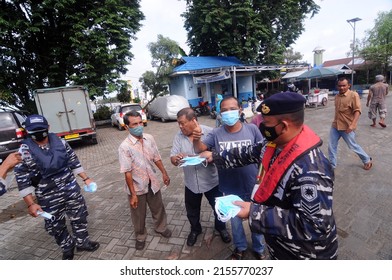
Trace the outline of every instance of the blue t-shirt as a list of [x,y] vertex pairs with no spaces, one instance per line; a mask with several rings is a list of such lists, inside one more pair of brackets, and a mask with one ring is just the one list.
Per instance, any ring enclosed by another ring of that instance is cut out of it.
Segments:
[[[224,150],[230,150],[231,148],[251,145],[259,142],[263,140],[263,137],[257,127],[253,124],[242,123],[242,127],[238,132],[232,133],[228,132],[224,126],[216,128],[210,133],[207,136],[202,142],[207,146],[209,150],[214,150],[219,153]],[[253,164],[242,167],[233,169],[218,169],[219,181],[219,187],[221,191],[227,195],[231,194],[235,194],[239,196],[244,200],[249,201],[254,185],[255,185],[258,168],[257,164]]]

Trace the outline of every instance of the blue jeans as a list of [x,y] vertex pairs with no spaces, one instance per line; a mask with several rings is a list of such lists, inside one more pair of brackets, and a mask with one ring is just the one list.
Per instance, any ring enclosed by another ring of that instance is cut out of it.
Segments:
[[[236,216],[237,217],[231,218],[232,235],[233,237],[233,242],[236,248],[240,251],[245,251],[247,248],[247,243],[246,236],[243,225],[243,221],[242,218],[240,218]],[[252,242],[252,250],[260,254],[264,252],[264,246],[263,242],[264,236],[261,234],[257,234],[252,232],[251,234]]]
[[356,143],[355,137],[355,133],[356,132],[352,131],[349,133],[347,133],[343,130],[337,130],[336,128],[332,127],[331,127],[329,139],[328,151],[329,157],[330,162],[333,168],[336,168],[337,162],[337,154],[338,142],[341,137],[342,137],[348,146],[348,148],[357,154],[360,158],[364,164],[365,164],[371,161],[371,157]]

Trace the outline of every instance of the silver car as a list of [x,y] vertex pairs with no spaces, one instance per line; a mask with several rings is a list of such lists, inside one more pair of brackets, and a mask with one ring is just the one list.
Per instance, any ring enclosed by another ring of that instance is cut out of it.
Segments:
[[114,110],[112,115],[111,116],[111,126],[116,127],[120,130],[124,130],[124,126],[123,117],[127,112],[134,110],[138,111],[141,115],[144,126],[147,126],[147,117],[145,113],[140,104],[134,103],[127,103],[129,104],[125,104],[117,105]]

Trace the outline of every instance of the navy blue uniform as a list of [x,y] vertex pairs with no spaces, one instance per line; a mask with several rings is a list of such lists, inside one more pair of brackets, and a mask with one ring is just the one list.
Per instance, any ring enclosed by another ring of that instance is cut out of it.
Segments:
[[[251,203],[249,221],[252,232],[263,233],[271,256],[275,259],[336,259],[338,246],[336,225],[332,210],[334,178],[333,171],[329,162],[319,148],[315,147],[302,156],[296,159],[280,181],[271,196],[263,204]],[[265,142],[241,148],[235,148],[229,151],[223,151],[220,156],[214,153],[214,161],[218,168],[232,168],[260,162],[266,149]],[[275,160],[279,153],[278,149],[270,164]]]
[[[87,230],[87,219],[88,213],[85,201],[80,191],[80,187],[76,180],[75,175],[84,171],[76,155],[67,142],[60,139],[53,133],[49,133],[49,144],[42,147],[38,146],[33,140],[29,139],[24,140],[24,143],[28,148],[24,151],[23,162],[15,167],[15,175],[21,197],[35,193],[38,203],[43,210],[55,216],[54,221],[49,220],[45,220],[45,228],[50,235],[54,236],[57,244],[62,248],[63,252],[70,250],[75,246],[81,247],[89,243],[89,238]],[[73,233],[73,237],[67,230],[65,215],[69,217]]]

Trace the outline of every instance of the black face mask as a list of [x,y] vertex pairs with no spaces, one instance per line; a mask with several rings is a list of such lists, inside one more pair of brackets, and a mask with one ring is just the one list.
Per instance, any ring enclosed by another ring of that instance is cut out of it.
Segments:
[[264,123],[260,123],[259,128],[260,131],[263,136],[269,141],[273,141],[280,136],[276,132],[276,126],[277,126],[282,123],[280,122],[274,126],[270,127],[265,126]]
[[29,137],[30,137],[34,140],[40,142],[44,140],[48,135],[48,129],[44,129],[46,130],[42,130],[31,132],[28,133]]

